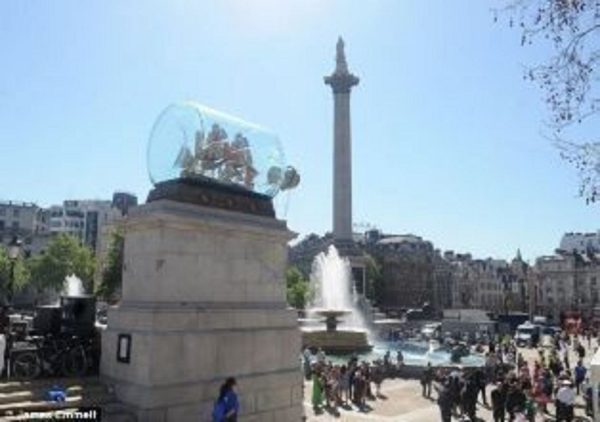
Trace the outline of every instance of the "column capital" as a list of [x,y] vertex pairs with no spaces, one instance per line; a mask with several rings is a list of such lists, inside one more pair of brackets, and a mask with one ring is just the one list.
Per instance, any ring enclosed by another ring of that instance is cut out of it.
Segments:
[[358,77],[348,72],[341,72],[335,71],[332,75],[323,77],[325,84],[330,85],[334,94],[343,93],[350,93],[352,87],[358,84],[360,80]]

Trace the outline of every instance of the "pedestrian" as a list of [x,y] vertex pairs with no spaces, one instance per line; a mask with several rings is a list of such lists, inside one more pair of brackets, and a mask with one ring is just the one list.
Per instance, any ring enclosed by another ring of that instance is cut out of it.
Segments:
[[576,395],[574,390],[573,390],[571,381],[568,379],[563,379],[559,388],[556,394],[556,398],[555,402],[556,408],[556,421],[563,421],[570,422],[573,420],[574,412],[574,403]]
[[314,370],[312,372],[312,381],[313,381],[311,402],[312,401],[313,410],[317,413],[322,405],[324,397],[324,387],[321,376],[318,371]]
[[366,382],[363,374],[361,370],[358,370],[355,375],[354,380],[354,403],[358,406],[360,410],[364,409],[366,402]]
[[505,422],[506,399],[507,395],[506,386],[504,382],[499,382],[491,392],[492,412],[493,414],[494,422]]
[[237,418],[239,413],[239,401],[234,389],[236,382],[235,378],[229,377],[221,386],[218,399],[215,403],[213,410],[213,422],[237,422]]
[[317,354],[317,362],[321,365],[325,364],[326,358],[325,351],[324,353],[323,349],[319,348]]
[[447,379],[436,388],[438,395],[437,403],[440,409],[441,418],[441,422],[451,422],[453,402],[452,397],[449,380]]
[[340,397],[344,405],[350,400],[350,373],[347,368],[346,365],[342,365],[340,372],[340,388],[341,392]]
[[509,420],[513,421],[517,412],[521,412],[525,407],[526,397],[521,388],[517,384],[515,379],[510,383],[507,395],[506,408],[509,414]]
[[463,391],[463,408],[468,417],[472,421],[476,421],[476,411],[477,397],[480,390],[478,382],[473,372],[466,381],[465,387]]
[[486,395],[486,386],[487,382],[486,371],[485,373],[483,368],[477,368],[475,372],[475,380],[478,387],[478,395],[480,392],[483,400],[483,402],[484,406],[488,406]]
[[577,350],[578,355],[580,360],[583,360],[585,356],[585,349],[582,343],[580,342],[579,342],[576,350]]
[[9,310],[8,306],[4,305],[5,306],[0,307],[0,376],[4,377],[4,376],[9,374],[8,368],[9,364],[9,354],[11,346],[10,329],[10,323]]
[[580,387],[581,385],[584,381],[586,377],[587,370],[584,366],[582,360],[580,359],[577,364],[577,365],[574,370],[575,380],[576,390],[576,394],[579,395],[580,393]]
[[312,355],[310,350],[307,346],[302,354],[304,375],[307,381],[311,379],[311,359]]
[[385,375],[384,371],[384,367],[381,362],[376,362],[371,372],[371,378],[375,386],[375,397],[381,397],[381,385],[384,379]]
[[433,380],[433,369],[430,362],[428,362],[426,367],[422,372],[420,381],[422,386],[422,396],[427,398],[431,398],[431,388]]

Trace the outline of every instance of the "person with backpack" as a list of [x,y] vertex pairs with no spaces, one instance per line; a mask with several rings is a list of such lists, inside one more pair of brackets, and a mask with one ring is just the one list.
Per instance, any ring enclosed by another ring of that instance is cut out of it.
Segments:
[[582,360],[579,360],[576,367],[574,369],[575,380],[576,390],[576,394],[579,395],[580,391],[581,384],[583,383],[586,377],[587,370],[584,366]]
[[229,377],[220,388],[219,396],[214,405],[213,412],[213,422],[237,422],[237,418],[239,413],[239,403],[237,395],[234,389],[236,382],[235,378]]

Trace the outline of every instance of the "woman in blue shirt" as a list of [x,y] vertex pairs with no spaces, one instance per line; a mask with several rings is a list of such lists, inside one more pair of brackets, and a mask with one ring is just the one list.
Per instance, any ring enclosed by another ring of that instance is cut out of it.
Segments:
[[234,390],[236,383],[236,379],[230,376],[221,387],[219,397],[215,403],[213,411],[213,422],[236,422],[239,411],[239,404],[237,395]]

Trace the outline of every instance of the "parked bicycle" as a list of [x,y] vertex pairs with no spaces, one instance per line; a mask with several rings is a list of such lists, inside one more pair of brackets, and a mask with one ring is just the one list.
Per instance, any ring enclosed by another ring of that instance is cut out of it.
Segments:
[[21,380],[28,380],[43,376],[60,376],[75,377],[85,375],[92,362],[90,340],[73,337],[56,337],[46,336],[44,337],[32,337],[28,341],[32,347],[21,351],[16,351],[11,361],[11,372],[14,378]]

